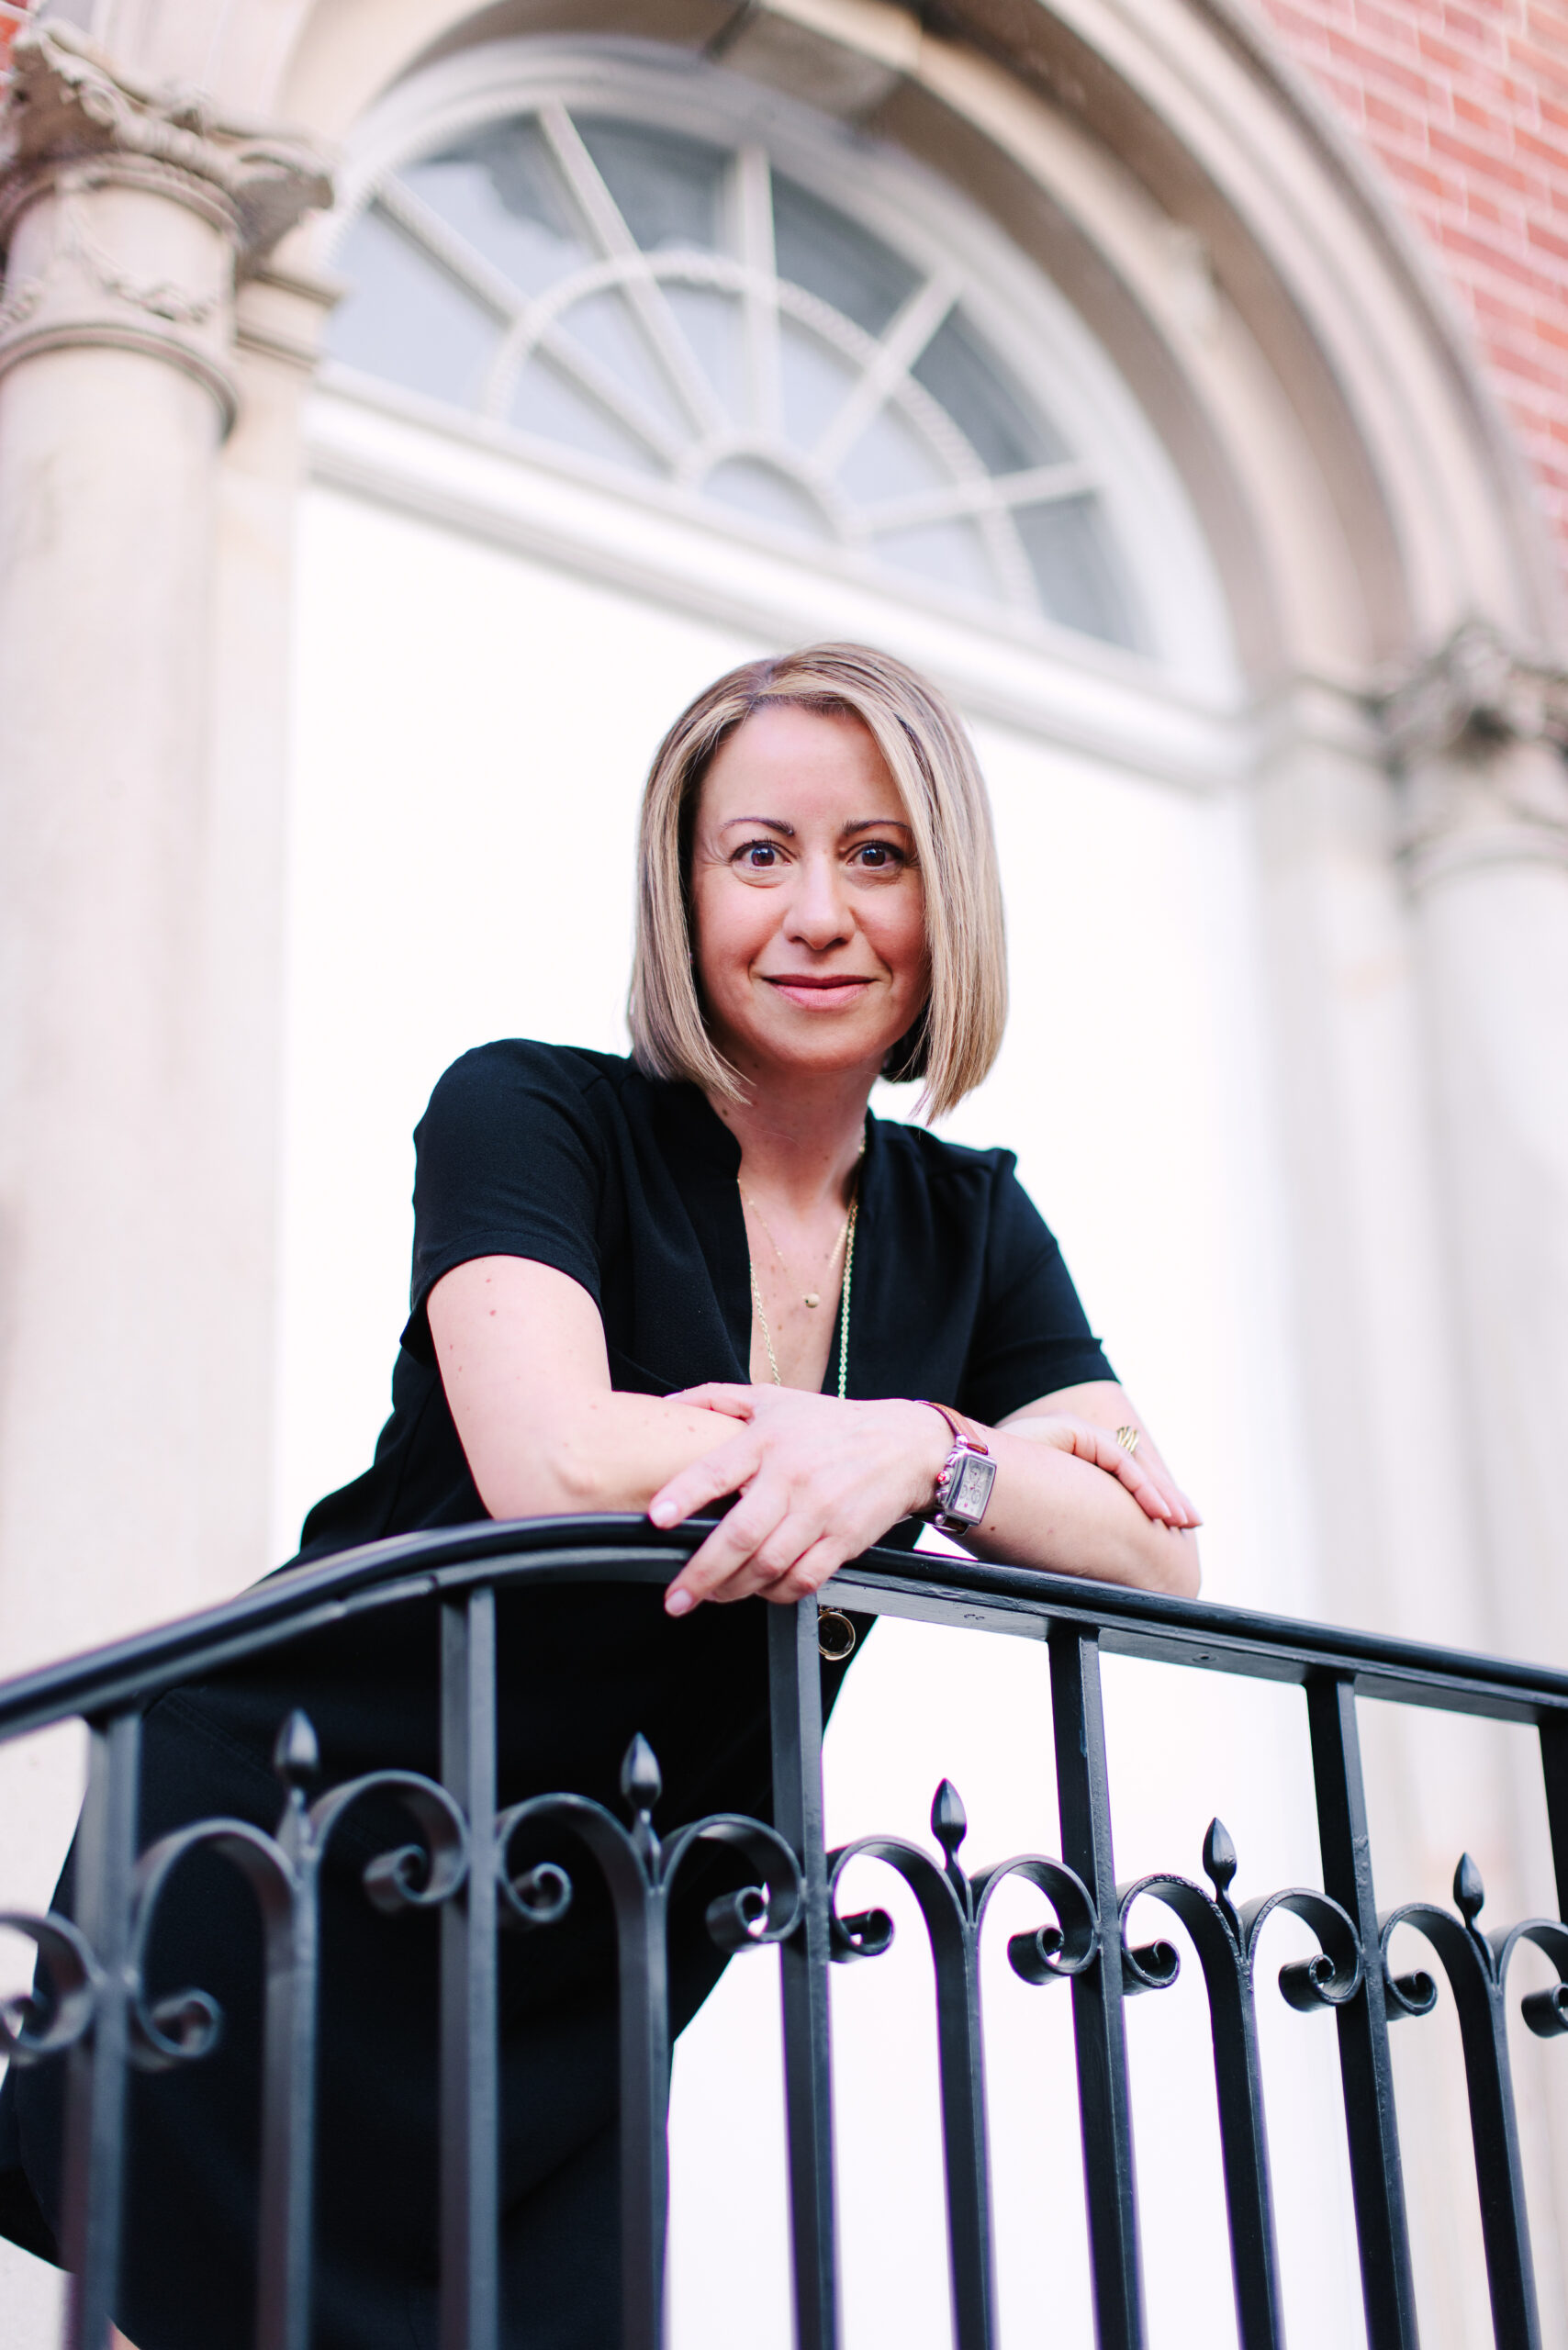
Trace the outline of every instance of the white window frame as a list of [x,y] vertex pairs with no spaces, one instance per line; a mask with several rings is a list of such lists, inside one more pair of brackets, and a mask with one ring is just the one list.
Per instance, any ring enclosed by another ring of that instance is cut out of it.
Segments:
[[388,170],[508,114],[555,102],[702,138],[760,143],[778,166],[958,290],[967,313],[1021,379],[1048,382],[1047,408],[1092,479],[1134,589],[1150,650],[1126,652],[1035,616],[947,593],[847,548],[811,543],[672,482],[655,482],[329,362],[307,410],[310,476],[708,616],[747,624],[767,642],[847,634],[889,644],[939,675],[972,711],[1199,789],[1238,777],[1249,761],[1238,720],[1242,688],[1216,572],[1172,464],[1116,370],[1070,306],[987,216],[918,163],[705,61],[644,42],[523,39],[466,50],[408,78],[363,119],[342,170],[334,250]]

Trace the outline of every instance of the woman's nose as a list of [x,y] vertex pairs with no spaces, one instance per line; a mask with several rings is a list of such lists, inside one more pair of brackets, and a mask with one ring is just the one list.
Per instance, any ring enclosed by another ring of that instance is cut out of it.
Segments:
[[799,880],[789,911],[789,933],[818,952],[846,938],[853,926],[846,889],[835,856],[805,857],[798,867]]

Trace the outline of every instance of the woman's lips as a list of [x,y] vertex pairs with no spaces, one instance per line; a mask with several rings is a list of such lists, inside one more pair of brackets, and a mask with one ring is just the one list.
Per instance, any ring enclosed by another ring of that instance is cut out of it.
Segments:
[[792,1003],[813,1010],[837,1007],[857,997],[873,983],[868,975],[822,976],[803,975],[767,975],[767,983]]

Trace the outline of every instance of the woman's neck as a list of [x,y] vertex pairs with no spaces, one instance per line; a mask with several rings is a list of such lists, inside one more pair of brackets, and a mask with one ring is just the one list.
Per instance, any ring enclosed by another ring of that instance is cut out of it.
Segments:
[[801,1214],[826,1199],[846,1204],[864,1143],[866,1113],[871,1080],[856,1071],[781,1080],[776,1075],[756,1087],[751,1100],[735,1102],[710,1096],[711,1106],[742,1146],[742,1181],[750,1190],[788,1204]]

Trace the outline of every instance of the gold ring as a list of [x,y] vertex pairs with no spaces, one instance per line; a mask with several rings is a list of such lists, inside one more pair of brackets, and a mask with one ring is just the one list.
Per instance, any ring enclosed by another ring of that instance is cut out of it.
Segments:
[[817,1621],[819,1652],[824,1660],[837,1663],[846,1662],[857,1646],[857,1628],[848,1617],[835,1607],[819,1608]]
[[1139,1439],[1139,1431],[1136,1426],[1128,1424],[1119,1427],[1115,1432],[1116,1440],[1129,1456],[1136,1454]]

